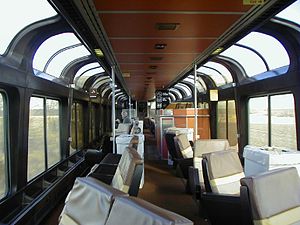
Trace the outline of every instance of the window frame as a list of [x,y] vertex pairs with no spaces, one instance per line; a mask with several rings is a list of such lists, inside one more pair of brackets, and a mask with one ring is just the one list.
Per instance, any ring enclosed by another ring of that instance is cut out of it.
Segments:
[[[268,143],[268,147],[271,147],[272,145],[272,120],[271,122],[272,118],[271,110],[272,112],[271,105],[271,97],[274,96],[285,95],[290,94],[293,96],[294,102],[294,115],[296,130],[295,128],[296,138],[297,139],[297,132],[296,112],[295,95],[293,92],[289,91],[287,92],[270,93],[262,95],[250,96],[247,100],[247,144],[249,144],[250,139],[249,132],[250,134],[249,127],[250,120],[249,113],[250,112],[249,105],[249,100],[254,98],[265,97],[267,98],[267,114],[268,112],[267,119],[267,134],[268,138],[267,143]],[[298,149],[297,142],[297,140],[296,139],[296,149]],[[278,146],[281,147],[286,147],[284,146]]]
[[[83,146],[80,147],[82,148],[78,148],[78,122],[77,124],[78,119],[77,108],[77,104],[80,104],[82,107],[82,112],[84,115],[84,104],[82,102],[78,101],[73,101],[72,106],[72,108],[74,104],[75,115],[75,119],[74,117],[75,123],[75,147],[74,151],[71,151],[71,143],[70,141],[69,148],[69,155],[72,155],[76,153],[81,150],[84,146],[85,144],[85,140],[84,135],[83,133]],[[84,127],[84,123],[83,124],[83,132],[84,134]],[[71,112],[71,121],[72,119],[72,110]],[[71,134],[69,135],[72,135],[72,127],[71,130]],[[83,123],[84,121],[84,119],[83,118]],[[72,140],[73,142],[73,137]]]
[[[60,99],[54,97],[41,95],[37,94],[30,95],[30,99],[33,97],[43,99],[43,123],[44,129],[43,127],[44,135],[44,154],[45,158],[44,159],[44,163],[45,167],[43,171],[33,177],[29,179],[28,176],[28,158],[27,161],[27,174],[26,172],[27,179],[27,183],[31,182],[33,180],[40,175],[56,165],[57,164],[63,159],[62,156],[62,134],[63,133],[59,132],[59,153],[60,157],[59,161],[48,167],[48,155],[47,136],[48,132],[47,131],[47,99],[52,100],[58,101],[59,107],[59,129],[61,132],[62,124],[62,103]],[[28,125],[28,137],[27,137],[29,140],[29,122]],[[29,146],[28,144],[27,155],[29,155]],[[29,101],[29,113],[30,111],[30,100]],[[30,117],[30,112],[29,114],[29,119]]]
[[[238,125],[237,104],[235,99],[228,99],[224,100],[218,101],[218,103],[221,102],[225,102],[225,137],[229,142],[230,144],[231,140],[229,140],[229,107],[229,102],[232,101],[233,101],[235,105],[235,109],[236,125],[236,132],[237,130],[236,138],[235,140],[237,144],[239,143],[238,136],[239,131],[238,130]],[[218,124],[217,125],[217,130],[216,128],[217,134],[217,138],[219,138],[218,129]],[[218,105],[217,108],[217,119],[216,121],[218,122]]]
[[10,157],[10,145],[9,132],[10,134],[9,127],[9,103],[8,96],[6,91],[0,88],[0,95],[2,96],[3,104],[3,129],[4,153],[4,163],[5,161],[4,170],[4,177],[5,187],[3,195],[0,199],[0,201],[8,197],[11,192],[11,176]]

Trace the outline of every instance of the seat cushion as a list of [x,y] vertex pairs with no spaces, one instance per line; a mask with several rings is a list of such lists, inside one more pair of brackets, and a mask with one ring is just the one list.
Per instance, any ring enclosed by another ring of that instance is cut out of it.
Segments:
[[280,218],[285,221],[289,221],[289,219],[293,219],[295,221],[281,223],[281,225],[289,224],[293,224],[297,221],[300,225],[300,180],[296,168],[293,167],[289,168],[283,168],[269,171],[252,176],[243,178],[241,181],[241,185],[247,186],[249,194],[251,204],[253,219],[258,221],[266,219],[272,220],[272,217],[275,217],[277,221],[280,221]]
[[194,142],[194,146],[195,156],[198,157],[202,157],[202,155],[208,153],[212,152],[221,151],[229,149],[229,143],[227,139],[199,139]]
[[240,190],[240,179],[244,177],[243,169],[239,158],[237,152],[230,150],[224,150],[226,151],[221,151],[210,153],[204,154],[203,157],[207,159],[208,165],[208,170],[209,180],[212,191],[216,193],[233,194],[238,194],[239,196]]
[[113,205],[111,212],[107,221],[107,225],[115,225],[119,224],[126,225],[192,225],[193,222],[184,217],[170,211],[161,208],[143,200],[133,197],[117,197]]
[[60,225],[68,225],[72,222],[76,224],[87,224],[91,225],[95,224],[100,225],[105,224],[109,214],[111,206],[116,196],[128,195],[125,193],[115,189],[108,185],[91,177],[83,177],[81,178],[76,178],[74,185],[72,189],[69,193],[66,199],[64,208],[61,214]]
[[193,151],[189,141],[186,134],[179,134],[174,137],[174,141],[178,143],[177,144],[181,153],[184,159],[185,158],[192,158],[193,156]]
[[121,158],[114,176],[112,181],[112,185],[113,187],[123,191],[127,192],[131,183],[135,168],[137,164],[142,164],[143,162],[142,158],[141,157],[135,149],[127,147],[123,153]]

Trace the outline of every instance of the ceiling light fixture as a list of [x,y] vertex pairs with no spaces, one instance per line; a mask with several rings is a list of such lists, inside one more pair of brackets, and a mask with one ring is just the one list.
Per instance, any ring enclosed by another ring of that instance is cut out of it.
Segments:
[[155,28],[158,30],[171,30],[175,31],[174,30],[178,29],[178,28],[180,25],[180,23],[156,23]]
[[154,48],[157,49],[161,50],[166,48],[167,44],[163,43],[159,43],[155,44]]
[[224,48],[223,47],[219,47],[213,51],[212,54],[212,55],[216,55],[222,52]]
[[101,49],[94,49],[94,51],[97,57],[103,57],[104,55]]

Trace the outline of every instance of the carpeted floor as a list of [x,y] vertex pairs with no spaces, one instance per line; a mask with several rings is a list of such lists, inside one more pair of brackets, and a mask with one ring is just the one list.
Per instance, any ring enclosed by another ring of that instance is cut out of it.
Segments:
[[160,156],[158,151],[156,147],[156,142],[155,137],[146,130],[144,131],[145,137],[145,181],[144,186],[139,193],[139,197],[163,208],[170,210],[183,216],[193,221],[195,225],[208,225],[208,222],[199,217],[198,207],[192,196],[185,193],[185,180],[181,178],[176,176],[176,171],[172,167],[167,165],[167,161],[159,160]]

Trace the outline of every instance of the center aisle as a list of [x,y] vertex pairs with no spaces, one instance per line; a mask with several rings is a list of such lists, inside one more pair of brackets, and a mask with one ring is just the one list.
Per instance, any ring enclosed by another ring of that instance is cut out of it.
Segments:
[[182,178],[176,177],[174,169],[170,166],[167,165],[167,161],[159,160],[159,153],[156,147],[156,142],[155,138],[149,131],[145,129],[144,131],[145,139],[145,150],[144,154],[145,162],[145,179],[143,188],[139,192],[138,197],[150,202],[156,205],[179,214],[193,221],[195,225],[208,225],[208,222],[204,221],[199,215],[198,210],[198,206],[192,198],[192,196],[185,193],[185,182]]

